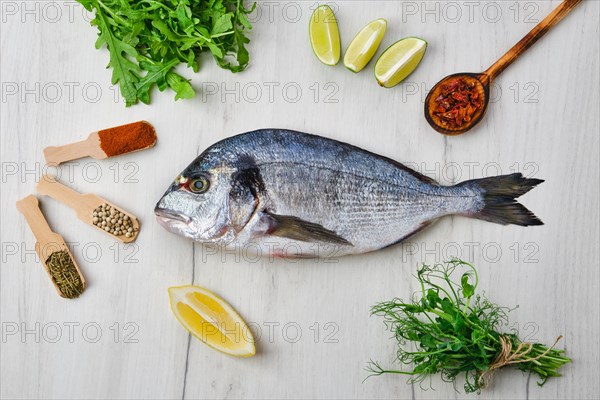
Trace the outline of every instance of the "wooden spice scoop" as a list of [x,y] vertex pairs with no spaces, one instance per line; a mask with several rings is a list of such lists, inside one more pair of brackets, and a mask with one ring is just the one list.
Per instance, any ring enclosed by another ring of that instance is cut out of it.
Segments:
[[36,239],[35,249],[38,256],[55,287],[58,293],[61,297],[65,297],[53,277],[46,262],[51,254],[58,251],[66,251],[69,255],[85,288],[85,280],[73,256],[61,235],[52,231],[47,222],[39,207],[39,202],[35,196],[30,195],[16,202],[18,209],[25,217]]
[[[489,101],[489,89],[494,79],[539,39],[579,4],[583,0],[565,0],[557,7],[543,20],[535,27],[520,41],[495,63],[482,73],[460,73],[447,76],[435,85],[429,93],[425,101],[425,117],[429,124],[438,132],[447,135],[459,135],[471,129],[481,121],[487,109]],[[475,84],[474,91],[479,95],[479,99],[483,100],[481,104],[470,117],[471,118],[456,126],[451,126],[436,114],[436,110],[439,106],[438,99],[447,85],[460,78],[468,83],[472,82]]]
[[61,146],[54,146],[46,147],[43,151],[46,163],[56,164],[85,157],[91,157],[97,159],[103,159],[114,156],[131,152],[143,150],[154,146],[156,142],[156,134],[153,126],[145,121],[139,121],[134,123],[106,129],[90,133],[87,139],[77,142]]
[[[79,219],[104,233],[125,243],[133,242],[137,237],[139,233],[140,225],[136,217],[132,214],[127,212],[123,209],[94,194],[82,194],[56,181],[54,178],[47,175],[43,175],[38,183],[36,188],[37,192],[43,195],[47,195],[65,204],[75,210]],[[130,218],[132,224],[133,232],[129,238],[124,234],[117,236],[94,224],[93,218],[93,214],[96,209],[105,203],[118,210]]]

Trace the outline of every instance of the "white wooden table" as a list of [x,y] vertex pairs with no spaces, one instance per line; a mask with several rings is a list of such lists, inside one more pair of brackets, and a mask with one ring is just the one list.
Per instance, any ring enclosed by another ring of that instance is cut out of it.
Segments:
[[[369,316],[370,306],[379,301],[408,296],[415,290],[414,270],[418,263],[440,261],[455,255],[474,262],[479,268],[482,290],[499,305],[521,305],[510,316],[525,338],[550,343],[561,333],[565,338],[558,344],[575,360],[563,369],[564,376],[538,388],[535,377],[507,369],[496,374],[484,398],[590,398],[598,396],[599,331],[599,200],[599,2],[586,1],[499,77],[487,117],[475,131],[460,137],[444,138],[427,126],[422,114],[425,92],[441,77],[452,72],[484,70],[557,5],[557,1],[523,2],[340,1],[335,4],[344,46],[369,21],[384,16],[389,27],[379,52],[401,37],[420,36],[430,43],[421,67],[403,84],[387,91],[377,86],[370,67],[357,75],[341,66],[324,67],[313,56],[306,29],[313,1],[260,2],[250,46],[251,67],[236,76],[218,68],[207,56],[199,74],[183,70],[200,93],[194,100],[173,102],[171,93],[153,93],[152,106],[123,107],[110,83],[107,52],[94,50],[96,32],[76,2],[1,1],[1,227],[1,398],[138,398],[466,398],[436,376],[426,392],[397,375],[366,379],[365,365],[370,358],[394,368],[395,343],[379,318]],[[263,127],[291,128],[339,139],[398,160],[446,184],[518,170],[547,181],[522,199],[547,225],[533,228],[507,227],[459,217],[446,218],[403,244],[374,254],[324,261],[255,260],[229,253],[214,254],[159,227],[153,216],[153,206],[173,179],[202,149],[227,136]],[[89,284],[82,298],[71,301],[58,298],[33,252],[34,237],[13,204],[34,191],[35,182],[43,172],[58,174],[61,181],[80,191],[96,193],[140,216],[143,227],[135,246],[123,246],[79,222],[71,210],[47,197],[40,200],[51,226],[68,240]],[[169,310],[167,287],[193,283],[206,287],[226,298],[257,332],[258,355],[250,359],[237,359],[220,354],[187,334]],[[160,139],[153,150],[103,161],[81,160],[58,169],[43,165],[42,148],[83,138],[88,132],[142,119],[154,123]]]

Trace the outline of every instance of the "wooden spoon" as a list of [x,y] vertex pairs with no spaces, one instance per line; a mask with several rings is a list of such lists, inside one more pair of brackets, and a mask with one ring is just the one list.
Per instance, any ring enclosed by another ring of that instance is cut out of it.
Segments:
[[[156,141],[156,134],[152,125],[145,121],[141,121],[133,123],[90,133],[87,139],[61,146],[52,146],[46,147],[43,151],[46,163],[57,165],[64,162],[86,157],[91,157],[95,159],[104,159],[112,156],[146,149],[155,145]],[[117,153],[109,155],[103,149],[101,141],[111,139],[118,142],[119,147]],[[143,143],[147,143],[147,141],[151,141],[149,145],[140,146]],[[125,137],[123,131],[127,132]]]
[[39,202],[35,196],[30,195],[16,202],[17,208],[24,216],[36,239],[35,250],[46,271],[59,295],[62,297],[68,297],[63,294],[52,275],[46,262],[51,254],[58,251],[66,251],[69,255],[85,288],[85,280],[74,258],[61,235],[52,231],[47,222],[39,207]]
[[[58,182],[53,178],[47,175],[43,175],[37,185],[36,189],[38,193],[49,196],[65,204],[75,210],[79,219],[108,235],[125,243],[133,242],[138,236],[140,225],[136,217],[132,214],[127,212],[121,208],[94,194],[82,194]],[[94,224],[93,219],[93,213],[99,206],[106,204],[128,216],[132,220],[133,230],[132,234],[129,238],[124,234],[117,236],[112,234],[101,227]]]
[[[489,90],[493,80],[522,54],[579,4],[583,0],[565,0],[503,56],[485,71],[481,73],[460,73],[447,76],[435,85],[426,98],[424,111],[426,120],[437,131],[446,135],[459,135],[471,129],[481,121],[487,109],[489,101]],[[474,112],[469,121],[455,127],[452,127],[435,114],[438,104],[436,100],[440,95],[444,85],[457,78],[462,78],[468,83],[472,82],[474,86],[473,90],[477,92],[482,100],[481,106]]]

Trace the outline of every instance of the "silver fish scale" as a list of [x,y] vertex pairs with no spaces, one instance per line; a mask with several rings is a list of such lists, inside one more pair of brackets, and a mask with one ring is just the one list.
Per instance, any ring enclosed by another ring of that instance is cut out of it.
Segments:
[[228,141],[227,146],[215,153],[223,151],[238,155],[243,151],[255,161],[265,185],[266,193],[261,196],[261,205],[276,214],[295,216],[304,220],[317,223],[333,231],[353,244],[354,249],[348,251],[352,253],[371,251],[396,242],[416,231],[426,223],[441,216],[467,209],[464,203],[472,203],[476,193],[468,193],[466,198],[457,197],[456,189],[426,182],[389,160],[349,145],[314,136],[278,131],[267,130],[239,136]]

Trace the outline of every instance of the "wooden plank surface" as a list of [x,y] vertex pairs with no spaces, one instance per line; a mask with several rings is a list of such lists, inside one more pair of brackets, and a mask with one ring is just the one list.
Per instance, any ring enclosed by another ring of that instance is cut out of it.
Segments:
[[[364,24],[382,16],[389,21],[381,51],[402,36],[420,36],[430,43],[422,66],[401,85],[387,91],[377,86],[370,67],[356,75],[341,66],[325,67],[314,58],[308,42],[307,27],[313,1],[259,2],[250,46],[252,65],[237,76],[216,68],[207,56],[198,75],[183,70],[199,91],[195,100],[174,102],[170,93],[153,93],[152,106],[123,107],[110,83],[107,52],[94,50],[96,32],[76,2],[1,1],[1,46],[1,245],[0,293],[2,326],[0,392],[2,399],[58,398],[156,398],[465,398],[436,377],[422,388],[405,384],[404,377],[388,376],[366,380],[365,364],[371,358],[393,367],[395,345],[379,318],[369,316],[369,307],[378,301],[410,295],[415,289],[412,273],[420,262],[436,262],[457,254],[479,266],[482,288],[497,304],[520,305],[510,316],[525,337],[549,343],[559,334],[566,336],[558,346],[566,349],[575,362],[563,369],[564,376],[538,388],[535,378],[516,371],[497,372],[485,398],[593,398],[598,395],[599,331],[599,202],[599,2],[586,1],[501,76],[494,90],[496,97],[483,123],[472,133],[456,138],[443,138],[427,126],[421,112],[426,91],[441,77],[452,72],[484,70],[543,18],[559,2],[476,2],[340,1],[335,3],[344,47]],[[547,181],[522,199],[547,224],[539,228],[506,227],[458,217],[446,218],[403,244],[372,254],[327,261],[256,260],[231,253],[214,253],[163,230],[153,219],[153,206],[175,176],[203,149],[226,136],[263,127],[293,128],[346,141],[403,162],[445,184],[517,170]],[[33,250],[34,237],[13,204],[31,192],[41,173],[60,174],[59,179],[80,192],[96,193],[138,215],[143,226],[135,246],[121,245],[79,222],[71,210],[46,197],[39,199],[50,225],[69,242],[89,285],[81,299],[69,301],[57,297]],[[167,286],[193,283],[209,288],[227,299],[252,326],[258,338],[258,355],[250,359],[237,359],[219,354],[188,335],[169,311]],[[142,119],[155,125],[159,143],[151,150],[106,160],[80,160],[57,169],[43,164],[42,148],[84,139],[89,132]]]

